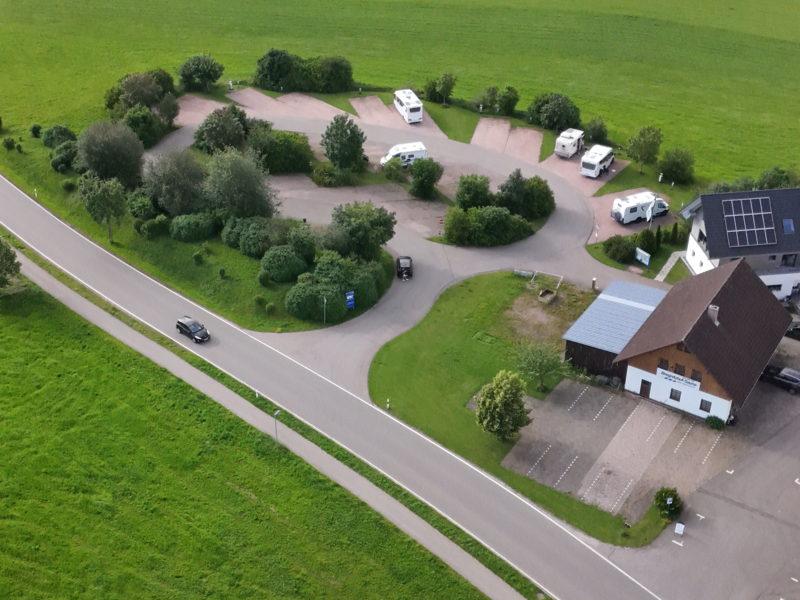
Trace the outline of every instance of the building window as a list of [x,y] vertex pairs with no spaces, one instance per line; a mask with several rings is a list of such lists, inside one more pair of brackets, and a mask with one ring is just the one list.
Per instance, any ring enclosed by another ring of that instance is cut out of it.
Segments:
[[686,353],[691,354],[687,347],[686,347],[685,343],[681,342],[677,344],[677,348],[678,350]]
[[669,364],[668,360],[661,358],[659,358],[658,364],[658,368],[664,370],[668,370],[669,368]]
[[696,253],[693,249],[692,251],[692,256],[693,258],[696,254]]
[[680,402],[681,395],[680,391],[675,389],[671,389],[670,394],[670,399],[677,402]]
[[771,285],[767,286],[769,290],[774,292],[777,291],[781,291],[783,286],[781,285],[783,284],[778,284],[774,285]]
[[699,266],[702,267],[703,267],[703,261],[700,261]]
[[712,405],[710,401],[706,400],[701,400],[700,405],[700,410],[704,412],[709,413]]
[[700,371],[693,369],[692,372],[691,379],[701,383],[702,380],[702,374]]
[[776,255],[769,255],[768,258],[769,261],[775,261],[777,257]]
[[685,366],[680,364],[676,363],[674,369],[674,373],[678,375],[683,376],[685,375]]
[[784,234],[790,235],[795,233],[793,219],[783,219],[783,230]]
[[797,259],[797,253],[793,254],[788,254],[782,255],[781,266],[794,267]]

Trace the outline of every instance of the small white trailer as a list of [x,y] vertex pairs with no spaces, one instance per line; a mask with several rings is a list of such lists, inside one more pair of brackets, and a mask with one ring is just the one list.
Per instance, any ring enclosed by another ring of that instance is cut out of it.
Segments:
[[390,150],[380,161],[381,166],[385,166],[388,161],[393,158],[399,158],[405,168],[410,165],[416,160],[428,158],[428,154],[424,144],[420,142],[403,144],[393,146]]
[[618,198],[613,201],[611,216],[618,222],[624,225],[643,220],[648,219],[648,211],[652,210],[650,218],[654,218],[669,213],[669,206],[664,200],[658,197],[652,192],[643,192],[622,198]]
[[602,173],[607,172],[615,157],[613,151],[610,147],[595,145],[582,156],[580,174],[586,176],[594,178],[599,177]]
[[577,153],[583,150],[584,146],[584,132],[580,130],[570,128],[560,134],[556,141],[554,153],[558,156],[564,158],[570,158]]
[[394,105],[400,114],[402,115],[406,122],[412,124],[422,122],[423,118],[423,104],[411,89],[405,89],[394,92]]

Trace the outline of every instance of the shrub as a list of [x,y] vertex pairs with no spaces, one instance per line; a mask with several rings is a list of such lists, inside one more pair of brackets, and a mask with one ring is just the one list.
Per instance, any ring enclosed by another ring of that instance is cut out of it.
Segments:
[[659,162],[659,169],[667,180],[679,184],[688,184],[693,181],[694,159],[692,153],[686,150],[676,148],[666,152]]
[[497,87],[492,86],[484,89],[476,97],[474,101],[475,105],[480,108],[481,105],[486,112],[490,112],[497,104],[499,91]]
[[539,120],[542,127],[556,131],[560,131],[580,125],[580,111],[576,105],[567,97],[561,94],[553,94],[547,103],[540,109]]
[[661,227],[659,224],[655,233],[655,252],[658,252],[660,250],[663,238]]
[[670,235],[670,243],[673,245],[677,245],[678,239],[678,224],[676,221],[673,225]]
[[378,302],[378,288],[376,280],[373,274],[367,269],[361,269],[356,272],[348,283],[351,289],[346,291],[354,291],[355,309],[369,308]]
[[95,173],[102,179],[109,179],[116,178],[126,187],[130,189],[135,188],[140,180],[144,149],[142,143],[131,129],[125,123],[101,121],[91,125],[82,134],[78,144],[78,161],[84,166]]
[[364,168],[363,153],[363,144],[366,139],[365,133],[347,116],[343,115],[336,115],[322,136],[321,145],[326,155],[332,164],[339,169],[351,169],[356,170]]
[[796,171],[792,169],[787,170],[774,166],[762,172],[754,185],[754,189],[763,190],[797,187],[800,182],[798,180],[798,175]]
[[306,135],[299,133],[283,131],[270,131],[266,132],[264,127],[256,127],[251,130],[248,139],[249,146],[259,153],[264,169],[273,175],[292,173],[310,173],[313,158],[313,154]]
[[145,220],[140,218],[135,218],[133,223],[133,227],[136,232],[137,233],[142,234],[142,228],[145,222]]
[[553,95],[552,93],[544,93],[537,95],[529,106],[527,112],[530,122],[536,125],[541,125],[541,112],[543,107],[549,102]]
[[196,252],[192,254],[192,256],[193,260],[196,265],[201,265],[203,262],[203,253],[200,251],[196,251]]
[[216,234],[217,230],[212,216],[208,214],[190,214],[176,216],[170,224],[169,231],[172,238],[178,241],[190,243],[205,240],[212,237]]
[[139,190],[129,193],[127,203],[129,212],[136,218],[146,221],[156,216],[156,211],[150,198]]
[[[213,254],[210,246],[207,242],[203,242],[202,247],[205,254],[209,255]],[[216,231],[217,221],[212,214],[208,216],[212,219],[212,223],[214,223],[215,229]]]
[[182,64],[178,70],[178,74],[181,82],[185,90],[202,90],[208,92],[211,84],[216,82],[222,75],[224,71],[224,66],[216,61],[209,54],[201,54],[189,58]]
[[176,91],[174,80],[171,74],[163,69],[159,68],[154,70],[149,71],[148,74],[152,76],[155,82],[161,89],[159,100],[163,99],[168,94],[175,95]]
[[441,103],[444,99],[438,91],[437,86],[437,80],[432,79],[428,79],[423,87],[423,95],[425,99],[431,102]]
[[239,239],[241,231],[241,225],[243,224],[243,220],[235,217],[230,217],[226,222],[222,231],[221,236],[223,243],[232,248],[239,248]]
[[205,169],[192,152],[188,151],[168,150],[145,163],[143,175],[144,187],[146,194],[169,215],[173,216],[203,211],[205,207],[205,200],[203,196],[203,184],[206,173]]
[[339,56],[321,58],[317,63],[318,73],[319,88],[313,91],[324,93],[334,93],[345,92],[353,89],[354,85],[351,63],[346,58]]
[[62,182],[62,189],[68,193],[72,193],[76,188],[76,183],[72,180],[68,179]]
[[398,157],[392,157],[383,167],[383,173],[389,181],[400,183],[406,181],[406,178],[402,162]]
[[708,416],[705,420],[706,425],[713,430],[723,430],[725,427],[725,422],[721,419],[717,417],[713,416]]
[[[326,323],[336,324],[344,320],[347,310],[344,294],[337,289],[327,285],[307,281],[296,284],[286,295],[285,304],[287,311],[291,315],[304,320],[323,322],[324,314]],[[323,299],[328,300],[325,304]]]
[[549,216],[555,209],[555,200],[551,189],[547,181],[537,176],[526,180],[523,201],[519,214],[524,218],[530,220]]
[[481,234],[478,239],[478,245],[494,246],[512,243],[531,234],[532,230],[529,224],[523,219],[510,213],[507,209],[492,206],[479,209],[472,209],[467,213],[478,210],[478,222]]
[[439,95],[442,99],[442,102],[446,104],[447,100],[452,94],[458,78],[452,74],[446,72],[441,75],[437,81],[436,88]]
[[428,159],[417,160],[408,168],[413,178],[410,193],[414,196],[425,199],[432,199],[436,197],[436,185],[442,177],[444,169],[442,165],[433,159],[427,158]]
[[[23,146],[19,143],[16,144],[16,149],[18,153],[23,153]],[[66,167],[64,167],[64,171],[60,170],[62,173],[66,171]]]
[[456,205],[463,210],[475,207],[480,208],[484,206],[492,205],[494,201],[494,195],[491,191],[488,177],[481,175],[472,174],[460,176],[458,188],[456,194]]
[[13,138],[11,137],[5,137],[3,140],[3,146],[9,151],[13,150],[15,146],[15,142]]
[[125,114],[123,119],[124,123],[130,127],[141,141],[144,147],[149,148],[155,145],[159,140],[163,133],[162,124],[153,112],[148,108],[140,104],[138,104],[129,109]]
[[0,115],[0,131],[2,131],[3,127],[2,122],[2,118]]
[[110,111],[116,107],[120,103],[120,99],[123,93],[122,88],[118,85],[106,90],[104,97],[104,105],[106,109]]
[[467,246],[471,245],[471,225],[470,220],[465,211],[459,207],[451,207],[446,214],[444,226],[444,237],[450,243],[459,246]]
[[223,151],[215,153],[208,166],[208,175],[203,182],[204,197],[208,200],[210,208],[217,209],[222,216],[250,217],[254,216],[271,217],[275,211],[276,194],[264,174],[256,156],[249,152],[245,154],[230,148]]
[[[679,516],[682,510],[683,506],[682,500],[678,494],[676,489],[663,487],[655,494],[653,502],[662,518],[671,520]],[[667,502],[671,499],[670,503]]]
[[224,279],[226,275],[226,272],[224,268],[220,267],[218,272],[220,279]]
[[495,205],[501,207],[508,209],[513,214],[521,214],[524,210],[526,191],[526,180],[522,175],[520,169],[515,169],[499,187],[498,193],[495,197]]
[[254,297],[254,304],[258,307],[263,309],[266,305],[267,301],[265,297],[260,295],[258,295]]
[[239,237],[239,246],[240,250],[244,255],[252,258],[261,259],[270,246],[270,241],[266,226],[266,219],[261,219],[255,218],[245,220],[241,227]]
[[337,180],[335,168],[331,163],[320,163],[315,167],[311,178],[314,183],[321,187],[335,187]]
[[592,119],[585,128],[585,133],[587,137],[592,143],[599,144],[605,144],[608,140],[608,134],[606,125],[602,116],[597,116]]
[[287,241],[297,256],[298,256],[309,265],[313,263],[316,251],[316,243],[315,236],[308,227],[294,227],[289,231]]
[[308,266],[304,260],[297,255],[292,247],[288,245],[282,246],[273,246],[264,255],[261,261],[261,267],[262,271],[268,271],[272,280],[278,283],[286,283],[296,280],[298,276],[308,270]]
[[516,106],[519,101],[519,94],[515,87],[507,86],[503,92],[498,97],[497,102],[500,114],[508,116],[514,116],[516,110]]
[[268,287],[272,281],[270,272],[265,270],[261,269],[257,277],[259,284],[264,287]]
[[603,242],[603,251],[610,259],[623,264],[628,264],[633,262],[635,254],[635,246],[630,239],[619,235],[616,235]]
[[201,150],[212,155],[215,151],[227,148],[242,148],[244,144],[247,130],[246,125],[247,118],[245,112],[231,104],[213,111],[203,122],[194,133],[195,145]]
[[477,400],[476,419],[479,426],[485,431],[495,436],[498,440],[503,441],[511,439],[524,427],[530,424],[532,420],[529,415],[532,410],[524,404],[525,383],[517,373],[501,370],[493,379],[492,383],[483,386]]
[[154,76],[149,73],[136,73],[125,77],[119,83],[119,87],[123,93],[119,96],[119,102],[125,110],[129,110],[138,105],[148,109],[151,106],[159,101],[163,95],[162,88],[158,85]]
[[55,125],[44,131],[42,139],[44,146],[54,149],[63,143],[69,141],[77,141],[77,135],[65,126],[59,125]]
[[[50,164],[53,169],[60,172],[63,172],[70,168],[73,162],[77,158],[78,150],[77,142],[72,141],[68,141],[59,145],[55,150],[55,155]],[[63,171],[61,169],[63,166]]]
[[291,72],[293,65],[292,56],[285,50],[278,50],[273,48],[258,60],[256,70],[254,77],[254,84],[264,89],[278,91],[282,82]]
[[287,92],[297,91],[304,92],[335,93],[348,91],[353,88],[352,66],[346,58],[338,56],[330,57],[313,57],[304,60],[298,56],[291,55],[286,51],[273,48],[258,60],[254,80],[259,87],[276,91],[281,90]]
[[30,127],[30,133],[33,138],[40,138],[42,129],[41,125],[35,124]]
[[640,249],[652,255],[657,251],[657,244],[655,235],[653,231],[649,229],[643,229],[636,237],[636,243]]
[[375,207],[371,202],[361,203],[356,201],[352,204],[342,205],[334,208],[332,214],[332,224],[342,230],[350,239],[349,246],[351,251],[356,255],[367,261],[379,259],[380,254],[380,248],[394,237],[394,228],[396,224],[396,218],[394,213],[390,213],[383,207]]
[[177,117],[180,111],[180,106],[176,96],[172,93],[166,93],[159,103],[157,109],[160,117],[169,127],[173,126],[174,121]]
[[264,307],[264,312],[265,310],[266,314],[271,315],[275,312],[276,307],[274,303],[267,303]]
[[[65,174],[68,170],[66,165],[65,164],[62,164],[58,165],[57,171],[62,174]],[[21,145],[20,147],[19,143],[17,148],[21,153]]]
[[141,227],[140,232],[146,239],[154,239],[159,236],[164,235],[169,233],[169,219],[164,215],[158,215],[156,218],[147,220]]
[[342,256],[347,256],[352,252],[353,242],[346,229],[335,224],[328,226],[321,240],[321,247],[326,250],[330,250],[335,252]]

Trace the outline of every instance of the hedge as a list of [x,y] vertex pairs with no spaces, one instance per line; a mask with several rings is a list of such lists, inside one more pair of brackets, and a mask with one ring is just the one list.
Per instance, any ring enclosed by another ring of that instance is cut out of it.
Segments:
[[296,254],[292,246],[287,245],[271,247],[263,257],[261,261],[261,270],[268,272],[271,280],[280,283],[286,283],[296,280],[300,275],[308,270],[308,266],[306,262]]
[[213,216],[205,213],[203,214],[193,214],[181,215],[174,218],[170,224],[170,235],[173,239],[184,242],[195,242],[210,239],[217,233],[217,230]]
[[461,246],[480,246],[485,247],[509,244],[525,238],[533,234],[533,229],[530,223],[517,215],[513,215],[505,208],[492,206],[478,208],[472,207],[466,212],[457,207],[450,208],[445,218],[445,226],[444,237],[450,243]]

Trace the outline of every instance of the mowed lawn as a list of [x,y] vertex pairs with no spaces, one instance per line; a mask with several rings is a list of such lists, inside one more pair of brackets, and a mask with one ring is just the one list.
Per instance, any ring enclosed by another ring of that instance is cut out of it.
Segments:
[[103,116],[102,95],[120,76],[160,66],[173,72],[188,55],[208,50],[227,67],[222,80],[251,78],[257,58],[274,46],[301,55],[340,54],[352,60],[357,81],[382,86],[418,85],[448,69],[459,77],[454,95],[469,99],[487,85],[518,87],[524,108],[539,91],[561,91],[574,99],[587,120],[598,114],[605,116],[613,140],[625,140],[645,124],[663,127],[666,148],[681,146],[696,152],[698,173],[707,180],[757,173],[774,164],[788,165],[799,160],[796,140],[800,134],[800,10],[793,0],[778,0],[768,5],[752,0],[675,1],[619,0],[609,3],[580,0],[557,6],[547,0],[509,0],[500,5],[489,0],[422,0],[413,6],[385,0],[288,2],[245,0],[234,5],[218,0],[132,1],[0,0],[0,54],[2,58],[0,114],[13,127],[62,122],[78,129]]
[[0,295],[0,582],[2,598],[383,598],[485,598],[446,566],[349,493],[192,388],[77,316],[30,283],[24,290]]

